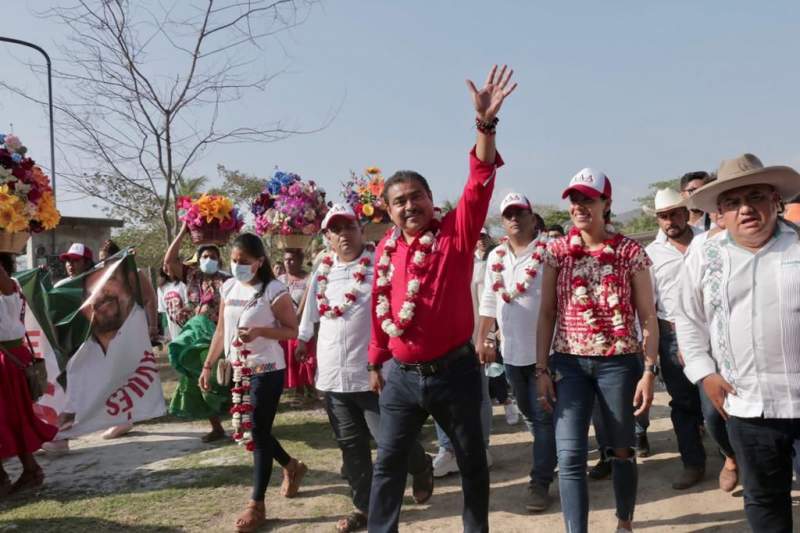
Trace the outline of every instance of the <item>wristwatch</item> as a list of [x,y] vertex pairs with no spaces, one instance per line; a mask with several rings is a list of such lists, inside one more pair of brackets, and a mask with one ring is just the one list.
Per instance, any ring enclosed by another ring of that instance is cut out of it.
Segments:
[[659,367],[655,364],[650,365],[646,364],[644,366],[644,372],[649,372],[653,374],[654,376],[658,376],[659,374]]
[[368,364],[367,366],[367,370],[370,371],[380,371],[382,368],[382,364]]

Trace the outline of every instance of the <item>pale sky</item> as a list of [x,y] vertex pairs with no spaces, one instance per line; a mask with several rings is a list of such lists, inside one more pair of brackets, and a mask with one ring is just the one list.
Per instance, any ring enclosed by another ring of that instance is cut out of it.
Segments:
[[[494,206],[511,189],[528,195],[535,204],[561,204],[560,193],[574,173],[587,166],[604,170],[612,179],[616,213],[636,207],[632,199],[645,193],[649,183],[699,169],[713,170],[721,160],[752,151],[766,163],[800,166],[798,86],[800,47],[800,3],[789,1],[650,1],[602,2],[329,0],[313,10],[306,22],[281,39],[284,51],[275,46],[265,49],[265,67],[289,70],[266,90],[229,109],[231,122],[244,125],[280,119],[298,128],[314,128],[339,109],[330,127],[320,132],[266,145],[220,146],[208,152],[190,171],[215,177],[217,163],[266,177],[275,166],[321,182],[331,200],[339,200],[340,183],[353,170],[376,164],[387,175],[400,168],[416,169],[430,180],[437,202],[458,197],[465,177],[468,151],[474,141],[473,112],[464,80],[467,76],[481,84],[493,62],[513,65],[519,87],[502,109],[497,144],[507,163],[499,174]],[[32,14],[58,2],[31,0],[4,5],[0,35],[34,41],[56,55],[65,30]],[[44,113],[19,98],[0,91],[0,132],[12,124],[35,158],[47,165],[50,154]],[[36,54],[0,42],[6,79],[15,78],[32,92],[44,95],[45,85],[20,67],[20,61],[38,61]],[[62,201],[59,206],[65,214],[87,213],[87,204]],[[57,139],[70,133],[58,130]]]

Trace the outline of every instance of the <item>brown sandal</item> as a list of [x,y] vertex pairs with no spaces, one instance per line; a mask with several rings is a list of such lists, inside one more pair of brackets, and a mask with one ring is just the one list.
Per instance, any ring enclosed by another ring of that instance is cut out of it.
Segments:
[[37,468],[36,470],[24,470],[20,476],[13,484],[9,492],[11,494],[16,494],[39,487],[44,483],[44,474],[41,468]]
[[359,511],[355,510],[345,517],[340,520],[337,524],[337,533],[349,533],[367,528],[367,516]]
[[301,482],[308,470],[308,467],[302,462],[292,458],[287,466],[283,468],[283,479],[280,490],[280,494],[287,498],[292,498],[296,496],[299,491]]
[[264,506],[254,501],[250,501],[247,506],[246,510],[237,519],[235,526],[238,533],[253,533],[267,522],[265,510]]

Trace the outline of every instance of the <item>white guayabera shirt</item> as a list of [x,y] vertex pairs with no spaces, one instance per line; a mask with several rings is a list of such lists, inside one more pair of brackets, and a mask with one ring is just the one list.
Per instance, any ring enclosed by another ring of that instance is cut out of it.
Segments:
[[681,275],[680,307],[676,316],[678,341],[686,363],[685,374],[694,383],[717,371],[736,389],[736,394],[727,396],[724,409],[736,417],[758,417],[787,419],[800,418],[800,241],[795,230],[783,223],[779,223],[775,236],[756,254],[737,246],[725,231],[690,253]]
[[360,257],[351,262],[343,263],[334,255],[334,260],[328,275],[328,282],[325,294],[331,305],[342,305],[345,300],[345,293],[351,290],[354,284],[353,274],[359,269],[359,260],[365,256],[370,258],[370,265],[366,272],[366,279],[358,285],[355,303],[347,309],[342,317],[334,318],[320,316],[317,298],[319,286],[316,272],[312,275],[309,289],[299,328],[298,339],[306,342],[314,337],[314,324],[320,323],[316,348],[317,366],[316,389],[323,391],[347,393],[369,391],[368,354],[368,347],[371,331],[371,294],[374,271],[374,253],[366,248]]
[[514,366],[526,366],[536,364],[536,332],[541,296],[541,282],[543,263],[539,265],[538,272],[529,289],[507,304],[492,288],[494,283],[491,265],[498,261],[497,251],[501,249],[509,250],[502,259],[504,270],[502,274],[507,290],[511,290],[517,282],[521,282],[526,278],[525,270],[534,263],[532,257],[539,239],[534,239],[525,249],[515,256],[510,246],[501,245],[490,252],[487,262],[483,293],[480,306],[480,316],[496,318],[503,339],[502,354],[504,363]]
[[[680,275],[685,258],[688,257],[689,249],[686,250],[686,255],[678,250],[668,239],[663,231],[659,230],[655,240],[647,246],[645,250],[653,264],[650,270],[654,293],[658,318],[665,321],[674,322],[680,291]],[[703,231],[693,226],[689,226],[695,237]]]

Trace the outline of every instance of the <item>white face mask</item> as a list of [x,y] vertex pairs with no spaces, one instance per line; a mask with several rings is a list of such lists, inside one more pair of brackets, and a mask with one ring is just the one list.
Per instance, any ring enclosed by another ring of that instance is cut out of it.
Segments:
[[247,265],[231,262],[231,270],[233,277],[237,280],[242,283],[249,283],[255,276],[256,272],[253,270],[252,265]]
[[200,271],[206,274],[213,274],[217,272],[219,264],[217,260],[209,258],[201,258],[199,262],[199,267]]

